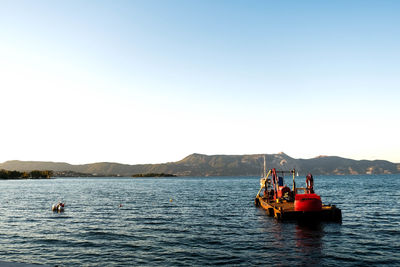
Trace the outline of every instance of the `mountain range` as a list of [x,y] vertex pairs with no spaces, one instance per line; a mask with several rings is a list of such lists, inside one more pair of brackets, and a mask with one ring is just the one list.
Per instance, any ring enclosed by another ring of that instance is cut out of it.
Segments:
[[21,171],[44,170],[52,170],[56,175],[65,176],[67,172],[73,175],[77,173],[90,176],[130,176],[134,174],[159,173],[164,173],[173,174],[179,176],[258,176],[262,174],[263,166],[263,157],[266,156],[267,168],[276,168],[282,170],[290,170],[295,168],[299,174],[303,175],[309,172],[315,175],[380,174],[387,174],[400,173],[400,164],[382,160],[355,160],[333,156],[320,156],[309,159],[296,159],[289,156],[284,153],[276,154],[229,155],[214,155],[192,154],[179,161],[159,164],[143,164],[131,165],[105,162],[79,165],[75,165],[59,162],[25,161],[7,161],[0,164],[0,169]]

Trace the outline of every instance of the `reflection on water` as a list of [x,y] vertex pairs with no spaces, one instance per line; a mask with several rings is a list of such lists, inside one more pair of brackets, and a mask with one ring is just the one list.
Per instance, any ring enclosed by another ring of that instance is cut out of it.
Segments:
[[268,245],[262,254],[264,258],[268,258],[270,263],[279,266],[286,266],[290,263],[295,265],[314,266],[318,266],[323,263],[321,261],[323,254],[324,223],[318,223],[289,221],[281,222],[267,215],[266,211],[262,209],[258,209],[259,214],[258,219],[259,223],[263,226],[261,229],[261,236],[265,237],[265,241]]
[[322,223],[301,223],[296,225],[295,229],[296,237],[295,236],[296,242],[296,247],[299,254],[303,256],[302,262],[309,265],[317,266],[321,264],[321,260],[323,256],[322,247],[323,249],[322,240],[324,234],[323,227]]

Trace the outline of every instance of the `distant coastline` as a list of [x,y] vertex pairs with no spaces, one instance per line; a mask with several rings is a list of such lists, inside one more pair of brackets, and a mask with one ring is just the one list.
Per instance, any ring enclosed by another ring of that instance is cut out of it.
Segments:
[[173,174],[159,173],[145,173],[143,174],[135,174],[131,176],[134,177],[138,177],[136,178],[143,177],[176,177],[178,176]]
[[[59,162],[23,161],[7,161],[0,164],[0,168],[10,172],[15,171],[23,173],[37,170],[42,171],[51,170],[53,177],[132,177],[149,177],[146,175],[163,174],[170,174],[176,176],[260,176],[263,168],[263,157],[266,156],[267,167],[288,170],[295,168],[300,175],[306,175],[309,171],[314,175],[347,175],[370,174],[391,174],[400,173],[400,163],[394,163],[383,160],[356,160],[332,156],[320,156],[309,159],[299,159],[293,158],[284,153],[272,154],[232,155],[207,155],[194,153],[179,161],[157,164],[141,164],[133,165],[105,162],[79,165],[75,165]],[[17,177],[26,177],[26,174],[18,174]],[[137,176],[135,174],[143,175]]]
[[11,171],[9,170],[0,169],[0,179],[6,180],[19,179],[48,179],[52,177],[53,176],[53,172],[49,170],[35,170],[28,172],[21,172],[14,170]]

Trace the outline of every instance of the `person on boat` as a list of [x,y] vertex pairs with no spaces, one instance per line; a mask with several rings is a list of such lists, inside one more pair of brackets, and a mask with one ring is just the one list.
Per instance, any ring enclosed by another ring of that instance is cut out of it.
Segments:
[[307,193],[311,194],[314,193],[313,186],[313,177],[311,173],[308,173],[306,177]]

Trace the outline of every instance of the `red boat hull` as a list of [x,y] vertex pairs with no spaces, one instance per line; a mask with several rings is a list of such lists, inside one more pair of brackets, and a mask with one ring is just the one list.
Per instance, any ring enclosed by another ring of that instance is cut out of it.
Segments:
[[314,193],[312,194],[296,194],[294,203],[295,211],[313,212],[322,210],[322,204],[321,197]]

